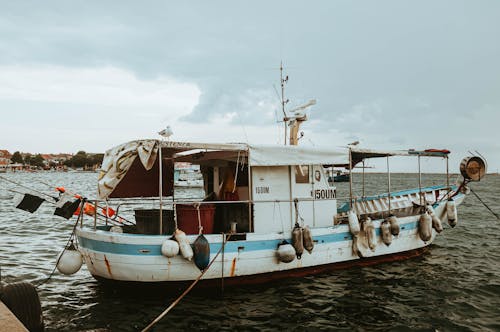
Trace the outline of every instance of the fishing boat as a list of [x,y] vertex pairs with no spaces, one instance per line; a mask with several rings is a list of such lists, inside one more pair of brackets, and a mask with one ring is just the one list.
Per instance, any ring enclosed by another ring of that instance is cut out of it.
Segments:
[[[486,172],[486,162],[481,156],[475,155],[464,158],[459,166],[463,179],[458,185],[449,182],[449,151],[432,149],[419,151],[411,149],[395,151],[364,149],[352,144],[342,148],[323,148],[299,146],[299,126],[308,119],[303,110],[316,102],[312,101],[295,109],[292,115],[285,113],[283,87],[288,78],[281,80],[286,145],[259,145],[244,143],[208,143],[171,141],[167,138],[138,140],[125,143],[106,151],[98,179],[98,199],[92,200],[57,189],[74,200],[58,199],[56,213],[69,219],[75,212],[78,216],[73,232],[74,240],[58,259],[57,266],[62,273],[70,274],[79,270],[83,261],[92,276],[103,282],[116,283],[166,284],[174,285],[200,281],[206,285],[220,284],[235,285],[260,283],[284,278],[304,276],[356,265],[366,265],[403,259],[423,253],[443,230],[457,226],[457,206],[462,203],[469,191],[466,183],[482,180]],[[387,159],[387,190],[374,196],[356,196],[353,190],[353,169],[360,163],[365,170],[365,161],[374,158]],[[415,158],[419,166],[419,188],[392,192],[389,161],[393,157]],[[197,166],[202,176],[204,196],[197,198],[176,194],[175,167],[179,162]],[[442,185],[422,187],[420,173],[421,158],[435,158],[444,160],[446,175]],[[335,181],[329,181],[329,169],[345,168],[349,177],[349,195],[345,201],[338,201]],[[42,203],[42,199],[30,195],[31,203],[21,201],[17,207],[33,212]]]
[[[312,148],[299,145],[299,126],[308,119],[303,110],[315,104],[314,100],[285,113],[284,85],[288,79],[281,76],[283,120],[287,145],[257,145],[245,143],[205,143],[172,141],[168,139],[131,141],[109,149],[105,154],[98,181],[98,197],[93,206],[113,207],[113,216],[106,215],[104,225],[99,225],[98,213],[89,209],[93,222],[80,221],[76,231],[75,257],[82,257],[90,273],[98,280],[116,283],[164,283],[172,285],[200,280],[205,285],[224,283],[237,285],[259,283],[283,278],[303,276],[355,265],[365,265],[413,257],[425,251],[443,230],[444,222],[453,227],[458,223],[457,208],[468,192],[467,182],[481,180],[486,172],[486,163],[481,156],[468,156],[459,166],[464,179],[458,184],[450,184],[448,159],[450,151],[433,149],[418,151],[412,149],[396,151],[363,149],[354,144],[341,148]],[[364,169],[366,159],[387,158],[387,191],[375,196],[354,196],[351,171],[360,163]],[[391,192],[389,160],[394,156],[414,158],[419,164],[419,188]],[[175,194],[175,163],[187,163],[198,166],[203,179],[204,198],[195,199]],[[436,158],[444,160],[446,175],[442,185],[427,187],[420,185],[420,158]],[[349,179],[349,198],[338,203],[335,181],[328,181],[328,170],[333,167],[346,169]],[[141,203],[146,207],[129,209],[132,215],[125,216],[126,205]]]
[[350,176],[351,175],[347,172],[344,172],[339,170],[335,172],[337,173],[333,173],[328,176],[328,181],[333,183],[334,181],[335,183],[342,182],[349,182]]
[[[244,144],[218,144],[153,140],[137,140],[120,145],[106,152],[98,183],[98,197],[110,207],[113,202],[156,199],[157,209],[135,209],[135,226],[120,226],[119,218],[109,218],[106,225],[98,226],[96,216],[93,224],[82,223],[76,230],[77,246],[90,273],[98,280],[121,282],[160,283],[181,283],[196,280],[202,271],[204,284],[219,283],[222,278],[228,284],[259,283],[286,277],[309,275],[342,267],[397,260],[421,254],[442,231],[445,220],[453,227],[458,220],[456,207],[465,199],[467,181],[479,180],[485,175],[485,162],[479,156],[467,157],[460,167],[465,179],[460,186],[450,185],[448,175],[443,185],[394,192],[388,191],[377,196],[355,197],[352,192],[348,201],[337,204],[335,184],[327,181],[326,165],[345,166],[349,170],[366,159],[399,156],[419,159],[426,157],[444,159],[448,170],[448,150],[405,151],[381,151],[356,148],[334,149],[309,148],[295,145],[271,146]],[[179,161],[199,165],[204,181],[205,199],[176,198],[173,179],[174,163]]]

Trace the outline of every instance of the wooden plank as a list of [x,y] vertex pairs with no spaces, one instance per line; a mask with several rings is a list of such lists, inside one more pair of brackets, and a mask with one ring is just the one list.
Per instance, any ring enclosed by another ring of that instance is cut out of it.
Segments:
[[19,332],[24,332],[28,331],[24,326],[17,318],[8,308],[4,303],[0,301],[0,331]]

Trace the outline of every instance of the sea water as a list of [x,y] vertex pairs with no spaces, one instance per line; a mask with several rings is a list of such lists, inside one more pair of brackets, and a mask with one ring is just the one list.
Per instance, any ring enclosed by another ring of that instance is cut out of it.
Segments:
[[[453,229],[447,227],[425,254],[417,258],[367,267],[358,267],[297,279],[291,279],[259,286],[215,289],[190,293],[155,327],[156,331],[170,330],[177,331],[192,330],[215,331],[335,330],[396,331],[470,331],[500,330],[500,222],[471,194],[458,209],[459,225]],[[158,315],[182,292],[148,292],[110,288],[97,283],[84,266],[76,275],[66,276],[56,271],[48,282],[38,286],[47,331],[136,331],[143,328]],[[14,208],[12,190],[24,192],[25,188],[0,180],[0,263],[3,282],[27,281],[36,284],[46,279],[52,272],[59,253],[66,243],[71,232],[75,219],[66,220],[52,215],[53,207],[45,202],[36,213],[31,214]],[[95,197],[97,173],[9,173],[1,175],[32,189],[57,197],[54,187],[61,186],[90,198]],[[489,175],[482,181],[470,186],[496,213],[500,213],[498,191],[500,187],[500,176]],[[417,174],[392,174],[391,181],[393,190],[419,187]],[[383,174],[366,174],[366,195],[387,190],[387,177]],[[423,174],[423,185],[445,184],[445,175]],[[354,194],[362,196],[361,176],[357,173],[354,177]],[[345,198],[348,193],[349,183],[338,183],[337,195]],[[203,193],[188,190],[182,193],[186,196],[198,196]]]

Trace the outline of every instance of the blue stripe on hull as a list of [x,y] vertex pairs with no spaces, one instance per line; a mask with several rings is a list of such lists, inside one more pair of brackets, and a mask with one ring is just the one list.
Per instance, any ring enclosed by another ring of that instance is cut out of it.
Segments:
[[[79,245],[86,249],[98,252],[122,255],[160,256],[161,256],[161,245],[151,245],[131,244],[115,243],[96,240],[78,236]],[[264,240],[260,241],[231,241],[226,243],[225,252],[237,252],[241,250],[249,251],[272,250],[276,249],[282,240]],[[351,241],[352,237],[350,232],[343,232],[332,234],[314,236],[314,240],[319,244],[340,242],[347,241]],[[411,230],[417,228],[418,222],[411,222],[401,226],[401,230]],[[211,254],[217,253],[221,246],[221,243],[214,243],[209,245]],[[376,234],[380,237],[380,228],[376,228]],[[290,242],[292,240],[286,239]]]

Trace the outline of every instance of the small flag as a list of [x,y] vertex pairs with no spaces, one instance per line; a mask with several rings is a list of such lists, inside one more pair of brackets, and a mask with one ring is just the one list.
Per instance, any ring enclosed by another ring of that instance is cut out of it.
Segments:
[[16,208],[32,213],[36,211],[40,206],[44,200],[43,198],[33,195],[27,193],[20,197],[20,201],[16,202]]
[[64,194],[60,197],[60,198],[58,202],[56,204],[56,208],[54,212],[54,215],[60,216],[65,218],[66,219],[70,219],[79,206],[81,201],[80,199],[75,199],[72,195]]

